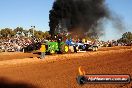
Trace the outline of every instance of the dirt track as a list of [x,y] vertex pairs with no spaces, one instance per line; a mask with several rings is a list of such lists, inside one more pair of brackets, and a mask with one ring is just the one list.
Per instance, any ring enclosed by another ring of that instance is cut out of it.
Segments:
[[[87,74],[130,74],[132,77],[132,51],[131,47],[115,47],[113,48],[105,48],[101,49],[97,52],[78,53],[76,54],[68,54],[60,55],[48,56],[47,55],[45,60],[41,60],[37,58],[36,54],[34,58],[29,58],[27,57],[32,57],[33,54],[26,54],[22,53],[16,54],[18,53],[10,54],[0,54],[0,59],[3,58],[0,62],[0,88],[130,88],[132,87],[132,83],[128,84],[89,84],[81,86],[77,84],[76,79],[79,73],[78,72],[78,67],[82,65],[85,69]],[[20,58],[25,58],[27,59],[18,59],[18,55],[19,57]]]

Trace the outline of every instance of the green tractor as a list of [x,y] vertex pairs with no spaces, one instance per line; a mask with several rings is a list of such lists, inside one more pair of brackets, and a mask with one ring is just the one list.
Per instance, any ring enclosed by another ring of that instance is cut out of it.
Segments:
[[69,46],[64,43],[66,42],[58,41],[44,41],[44,42],[46,46],[46,53],[52,54],[59,53],[68,53],[69,51]]

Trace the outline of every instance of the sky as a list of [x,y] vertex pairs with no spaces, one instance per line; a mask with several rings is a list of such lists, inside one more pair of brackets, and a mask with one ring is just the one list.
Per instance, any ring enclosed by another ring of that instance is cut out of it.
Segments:
[[123,24],[125,27],[126,28],[122,31],[117,30],[110,25],[108,25],[110,24],[106,25],[105,29],[106,31],[105,32],[106,34],[100,39],[106,40],[104,41],[108,40],[117,39],[121,38],[121,37],[124,32],[128,32],[128,31],[132,32],[132,10],[131,12],[132,7],[131,2],[132,4],[132,0],[106,0],[106,3],[110,10],[110,11],[115,13],[118,14],[119,17],[121,17],[121,19],[123,23]]
[[32,26],[36,26],[36,29],[40,30],[45,31],[49,30],[48,24],[49,20],[49,11],[52,7],[53,1],[55,0],[0,0],[0,28],[4,28],[7,27],[11,28],[22,27],[26,29],[30,28]]
[[[49,10],[51,10],[54,0],[0,0],[0,29],[5,28],[11,28],[13,29],[17,27],[24,27],[22,28],[27,29],[31,28],[31,26],[36,26],[36,30],[49,31],[49,25],[48,27],[49,17]],[[126,26],[126,30],[123,32],[127,31],[131,31],[132,33],[132,10],[131,12],[132,4],[131,6],[132,0],[106,0],[106,3],[108,7],[109,7],[111,11],[116,13],[121,17],[123,21],[125,26]],[[103,40],[108,40],[117,39],[121,37],[122,34],[123,33],[116,30],[110,25],[109,24],[105,26],[105,35],[100,38]]]

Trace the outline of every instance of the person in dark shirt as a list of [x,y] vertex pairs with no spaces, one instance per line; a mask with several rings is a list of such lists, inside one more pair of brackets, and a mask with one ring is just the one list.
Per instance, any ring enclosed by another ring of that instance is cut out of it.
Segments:
[[77,53],[76,45],[74,45],[73,48],[74,48],[74,52]]

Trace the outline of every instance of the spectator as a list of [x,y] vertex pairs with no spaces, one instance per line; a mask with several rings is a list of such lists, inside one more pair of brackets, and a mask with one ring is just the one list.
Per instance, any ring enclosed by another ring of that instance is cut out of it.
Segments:
[[41,55],[40,59],[44,59],[45,57],[46,48],[44,42],[41,46],[40,50],[41,54]]
[[74,45],[73,48],[74,48],[74,52],[77,53],[76,45]]

